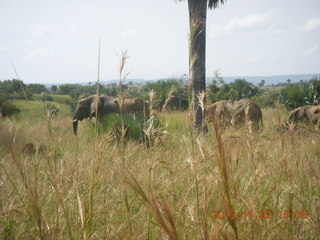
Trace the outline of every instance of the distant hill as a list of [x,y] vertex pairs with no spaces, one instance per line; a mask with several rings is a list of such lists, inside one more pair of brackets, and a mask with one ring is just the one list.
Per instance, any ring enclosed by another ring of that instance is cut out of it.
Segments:
[[[285,83],[289,78],[291,81],[291,83],[299,82],[301,80],[306,81],[311,79],[316,76],[320,77],[320,73],[317,73],[313,74],[306,74],[286,75],[264,76],[223,76],[223,79],[228,83],[233,81],[236,79],[244,79],[256,85],[261,82],[261,80],[265,79],[265,85],[272,85],[272,84],[276,85],[279,83]],[[126,84],[131,82],[134,84],[144,84],[147,82],[154,82],[160,80],[162,80],[171,79],[169,78],[156,79],[148,80],[137,78],[134,79],[127,79],[125,82]],[[103,81],[99,82],[103,85],[112,84],[118,84],[119,80],[111,80],[109,81]],[[65,83],[53,83],[45,84],[46,87],[49,88],[53,85],[59,85],[66,84],[67,82]],[[79,82],[77,83],[71,83],[74,84],[87,85],[91,84],[95,84],[95,82]],[[206,83],[208,84],[212,81],[213,77],[207,77],[206,79]]]
[[[236,79],[244,79],[256,85],[262,81],[260,80],[265,80],[265,85],[270,85],[274,84],[275,85],[279,83],[283,83],[287,82],[288,79],[290,79],[291,83],[299,82],[301,80],[306,81],[310,80],[314,77],[316,76],[320,77],[320,73],[316,73],[318,74],[305,74],[289,75],[285,75],[265,76],[230,76],[224,77],[224,80],[228,83],[233,81]],[[207,83],[211,81],[213,79],[211,78],[207,79]]]

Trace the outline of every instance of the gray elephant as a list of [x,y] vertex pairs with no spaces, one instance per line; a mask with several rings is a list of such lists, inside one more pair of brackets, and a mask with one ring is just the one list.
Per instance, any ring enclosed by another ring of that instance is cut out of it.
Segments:
[[289,113],[289,122],[292,123],[297,123],[301,122],[308,121],[313,124],[320,124],[320,105],[314,106],[309,105],[305,106],[299,107],[293,110]]
[[[120,103],[118,98],[107,96],[101,96],[97,99],[97,95],[92,95],[85,98],[80,99],[77,105],[73,118],[73,131],[75,135],[77,134],[78,122],[86,118],[96,117],[99,119],[104,116],[111,113],[120,113]],[[145,103],[142,99],[136,98],[125,98],[124,102],[122,105],[122,113],[144,113],[148,111],[147,107]],[[98,101],[98,116],[96,116],[97,104]]]
[[261,126],[263,126],[262,117],[262,112],[259,106],[249,99],[243,99],[236,101],[227,101],[225,100],[217,102],[207,107],[207,113],[209,121],[212,121],[213,113],[222,126],[226,126],[231,124],[235,126],[238,126],[242,124],[246,124],[252,126],[255,130],[259,130],[259,124],[261,121]]

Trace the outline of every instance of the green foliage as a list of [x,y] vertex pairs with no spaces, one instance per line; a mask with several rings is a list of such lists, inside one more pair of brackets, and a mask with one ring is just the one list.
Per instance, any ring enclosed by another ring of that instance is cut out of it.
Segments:
[[[101,88],[103,93],[108,96],[111,96],[116,97],[118,93],[118,89],[116,85],[114,83],[113,85],[109,85],[105,87]],[[131,95],[130,93],[130,96],[134,96],[136,95]]]
[[64,84],[59,86],[56,92],[58,93],[56,94],[66,95],[70,95],[72,98],[77,99],[82,94],[81,91],[82,86],[79,84]]
[[261,92],[262,93],[253,97],[253,98],[255,102],[256,103],[261,107],[273,107],[275,106],[275,102],[280,99],[280,92],[273,89],[274,90],[268,90]]
[[44,101],[54,101],[54,99],[51,95],[44,93],[40,93],[42,94],[34,94],[32,97],[33,100]]
[[20,112],[20,109],[15,106],[15,105],[10,103],[4,99],[5,98],[0,97],[0,113],[2,117],[11,116],[15,114]]
[[300,106],[309,105],[319,104],[320,100],[320,81],[316,76],[315,78],[307,82],[300,81],[299,83],[291,84],[287,85],[286,87],[281,90],[281,101],[286,104],[289,108],[295,108]]
[[172,100],[171,100],[169,105],[171,109],[177,109],[186,110],[188,107],[188,98],[187,100],[188,92],[188,88],[184,83],[182,79],[178,80],[179,79],[170,79],[166,80],[160,80],[156,82],[151,83],[147,83],[144,90],[145,94],[146,95],[150,90],[154,90],[156,93],[158,101],[156,108],[162,108],[165,103],[168,94],[171,89],[174,88],[174,91]]
[[237,79],[233,82],[232,82],[229,84],[231,88],[237,91],[236,98],[235,100],[238,100],[244,98],[250,98],[256,95],[257,95],[258,91],[259,91],[257,87],[252,83],[248,82],[244,79]]
[[215,79],[209,84],[207,90],[208,88],[207,95],[211,102],[216,102],[222,100],[238,100],[244,98],[251,98],[257,95],[259,91],[259,89],[251,83],[246,81],[245,79],[236,79],[235,81],[228,84],[224,82],[223,78],[220,76],[218,72],[215,72]]
[[[109,114],[102,118],[102,119],[98,124],[98,133],[109,133],[114,141],[119,142],[123,140],[127,141],[129,139],[135,139],[139,141],[142,141],[144,137],[144,131],[143,131],[145,120],[143,114],[127,113],[129,114]],[[91,127],[93,131],[95,127],[95,121],[89,121]]]
[[[69,95],[70,96],[74,99],[79,99],[79,98],[95,94],[97,89],[96,84],[92,85],[87,85],[83,86],[79,84],[62,84],[64,85],[60,85],[56,91],[57,94],[65,95]],[[100,93],[103,94],[110,96],[117,96],[118,89],[116,85],[109,85],[106,87],[100,84],[99,87]]]
[[259,87],[263,87],[265,84],[265,80],[263,78],[258,85]]
[[15,239],[14,235],[15,235],[14,229],[15,225],[15,224],[14,220],[10,219],[5,219],[4,223],[3,223],[4,225],[2,233],[3,239],[9,240],[10,239]]
[[57,86],[56,85],[52,85],[51,87],[51,91],[54,92],[58,91],[57,90]]
[[26,87],[27,94],[31,96],[31,95],[44,93],[48,93],[48,89],[44,86],[46,85],[40,84],[28,84]]
[[64,95],[54,94],[49,95],[53,98],[54,102],[67,105],[70,106],[72,112],[73,111],[74,111],[76,107],[78,100],[79,99],[74,99],[69,95]]
[[8,80],[0,81],[0,95],[5,98],[7,99],[11,98],[22,99],[26,98],[24,96],[22,86],[25,90],[26,86],[21,80],[11,79],[13,80]]
[[25,96],[23,90],[25,90],[28,99],[29,98],[36,94],[48,93],[48,89],[42,84],[30,84],[26,85],[20,80],[13,79],[11,80],[0,81],[0,94],[7,99],[25,99]]

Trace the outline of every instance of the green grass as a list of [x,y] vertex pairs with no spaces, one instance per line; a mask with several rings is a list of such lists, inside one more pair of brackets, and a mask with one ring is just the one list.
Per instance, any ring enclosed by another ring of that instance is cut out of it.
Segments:
[[31,118],[34,121],[43,121],[44,113],[44,109],[45,105],[50,104],[55,106],[59,108],[59,112],[58,115],[65,118],[70,116],[72,115],[70,106],[61,103],[53,102],[36,101],[32,101],[30,100],[26,102],[25,100],[13,100],[13,104],[17,106],[22,111],[16,117],[21,120],[25,120],[30,121]]
[[[77,137],[72,134],[71,117],[60,117],[46,120],[41,115],[42,104],[36,103],[39,108],[39,113],[33,113],[32,108],[23,107],[23,120],[1,120],[0,125],[0,239],[167,239],[168,234],[173,239],[235,239],[235,230],[240,239],[317,239],[320,235],[319,223],[320,195],[319,181],[320,171],[320,142],[319,131],[311,126],[292,131],[284,130],[281,126],[287,116],[285,111],[270,108],[263,109],[264,121],[264,128],[257,132],[251,133],[245,128],[236,129],[231,127],[223,130],[221,137],[217,137],[211,123],[208,133],[191,139],[190,131],[191,127],[189,114],[179,112],[163,113],[159,116],[168,133],[160,136],[153,146],[148,147],[133,140],[124,145],[112,144],[107,134],[99,134],[95,142],[90,126],[83,121],[79,122],[79,133]],[[26,142],[31,142],[36,145],[45,144],[47,148],[46,152],[33,155],[25,155],[21,150]],[[283,211],[287,211],[296,218],[287,219],[283,217]],[[231,222],[234,212],[238,217]],[[307,219],[297,219],[296,215],[302,217]],[[221,150],[226,154],[222,159]],[[222,215],[228,212],[229,216]]]

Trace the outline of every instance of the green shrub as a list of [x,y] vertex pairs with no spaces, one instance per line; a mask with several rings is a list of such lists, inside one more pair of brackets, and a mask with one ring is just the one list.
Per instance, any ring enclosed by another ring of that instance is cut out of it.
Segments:
[[237,79],[230,83],[229,84],[225,83],[222,77],[220,77],[219,73],[215,73],[215,79],[208,85],[208,89],[207,93],[209,100],[213,103],[222,100],[239,100],[243,98],[251,98],[257,95],[259,91],[259,89],[253,84],[249,82],[248,82],[244,79]]
[[54,101],[54,99],[51,95],[44,93],[40,93],[42,94],[34,94],[32,97],[33,100],[44,101]]
[[[98,121],[97,130],[99,134],[104,133],[108,133],[111,137],[112,141],[119,143],[120,142],[127,142],[130,138],[139,142],[147,141],[148,145],[152,144],[157,136],[159,136],[160,122],[157,117],[153,116],[146,120],[144,114],[132,113],[128,113],[126,114],[109,114],[102,118],[102,119],[99,123]],[[90,125],[91,130],[95,132],[95,121],[88,121]]]
[[281,90],[281,101],[285,104],[290,108],[294,108],[306,105],[310,105],[319,104],[320,100],[320,80],[316,77],[307,82],[300,81],[299,83],[293,84],[289,84],[288,86]]
[[253,96],[253,100],[261,107],[273,107],[275,106],[275,102],[280,99],[280,95],[279,91],[273,90],[268,90],[254,97]]
[[173,95],[168,107],[172,109],[179,110],[184,110],[188,109],[188,101],[187,97],[188,93],[188,87],[184,84],[182,80],[174,79],[169,79],[167,80],[160,80],[156,82],[151,83],[147,83],[144,90],[145,92],[145,96],[146,98],[148,91],[152,90],[156,93],[158,101],[158,102],[155,107],[158,108],[162,109],[162,108],[166,101],[169,92],[173,89],[174,89]]
[[18,108],[14,105],[10,103],[4,99],[0,97],[0,112],[3,117],[9,116],[13,116],[12,115],[20,112],[20,109]]

